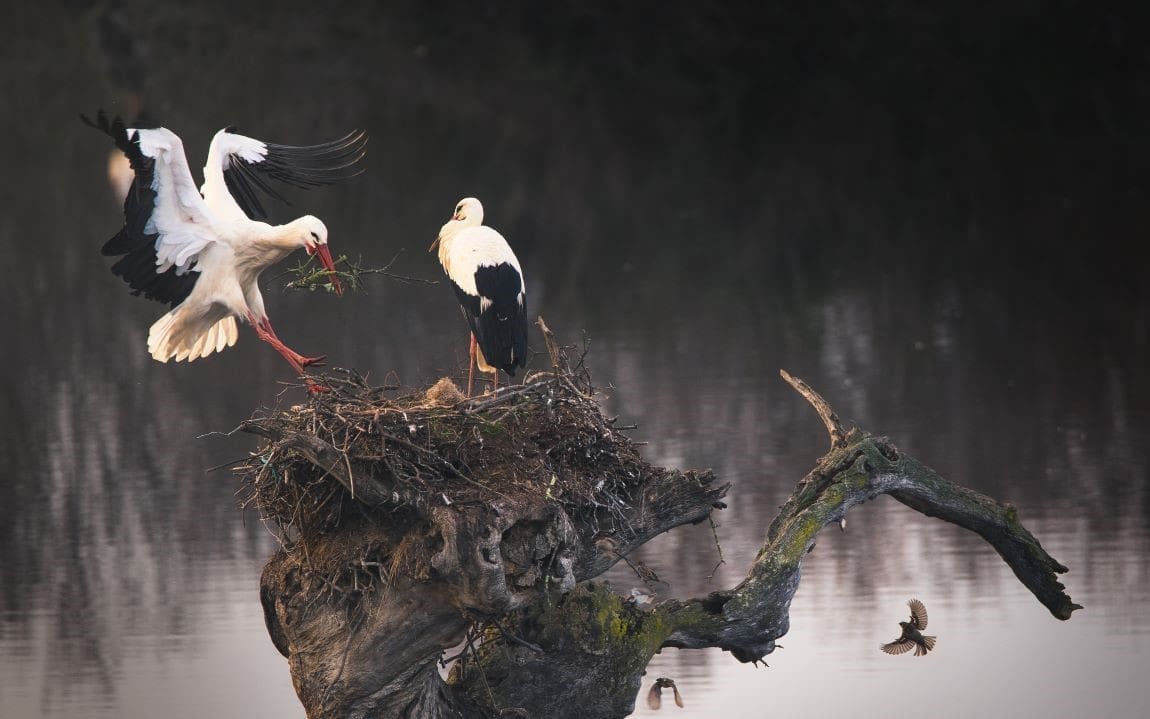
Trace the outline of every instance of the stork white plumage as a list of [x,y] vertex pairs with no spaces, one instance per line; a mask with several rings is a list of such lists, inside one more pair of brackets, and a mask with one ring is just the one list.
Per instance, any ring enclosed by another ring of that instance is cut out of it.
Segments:
[[109,135],[129,160],[135,176],[124,202],[125,226],[101,248],[104,255],[121,256],[111,269],[138,294],[171,305],[172,309],[151,325],[146,346],[157,361],[194,361],[236,344],[238,334],[236,318],[250,323],[260,339],[274,347],[300,375],[324,358],[303,356],[287,346],[274,334],[257,281],[262,271],[300,248],[318,257],[338,293],[343,293],[327,243],[328,229],[317,217],[306,215],[283,225],[269,225],[256,190],[283,201],[268,179],[304,189],[328,184],[359,174],[354,167],[364,154],[367,134],[358,131],[326,144],[297,147],[267,143],[223,129],[214,136],[209,149],[202,187],[197,192],[180,138],[166,128],[130,129],[118,117],[111,121],[100,111],[95,122],[83,116],[85,122]]
[[444,224],[428,251],[438,250],[438,258],[452,284],[471,331],[467,395],[472,396],[475,366],[485,373],[493,373],[493,389],[498,387],[498,369],[513,377],[517,367],[525,367],[527,346],[526,295],[523,275],[517,258],[502,235],[491,227],[483,225],[484,213],[482,205],[478,199],[469,196],[458,203],[450,220]]

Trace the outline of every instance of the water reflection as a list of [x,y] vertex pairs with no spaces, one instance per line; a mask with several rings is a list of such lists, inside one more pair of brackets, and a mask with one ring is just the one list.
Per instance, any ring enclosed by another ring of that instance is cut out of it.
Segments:
[[[1085,611],[1059,624],[1028,596],[992,551],[973,537],[883,500],[853,511],[847,533],[827,532],[806,564],[788,635],[766,669],[743,668],[718,652],[666,652],[648,674],[674,677],[688,706],[674,716],[787,712],[885,714],[894,697],[928,703],[943,715],[1129,716],[1150,698],[1144,685],[1149,601],[1150,308],[1133,245],[1147,218],[1140,188],[1116,162],[1147,159],[1082,116],[1053,113],[1043,132],[1016,143],[1016,130],[1071,102],[1037,73],[1030,106],[1015,99],[950,106],[819,68],[795,80],[732,71],[713,87],[707,77],[645,71],[680,63],[615,44],[622,31],[587,20],[604,53],[574,53],[564,35],[514,34],[477,64],[459,50],[459,29],[399,3],[386,18],[367,5],[334,19],[313,9],[277,19],[275,40],[199,7],[147,11],[127,1],[92,8],[39,7],[0,70],[11,95],[0,115],[7,137],[0,240],[9,375],[0,389],[0,710],[4,717],[301,716],[284,663],[265,636],[256,596],[259,567],[275,545],[256,519],[237,512],[229,474],[204,470],[243,456],[251,441],[220,436],[257,408],[298,398],[281,363],[247,332],[233,350],[191,366],[149,361],[143,337],[162,306],[128,296],[97,251],[119,221],[112,190],[103,186],[106,145],[74,118],[114,99],[123,115],[145,107],[178,129],[195,157],[218,127],[233,122],[287,142],[365,125],[372,134],[368,172],[352,184],[308,195],[306,205],[330,225],[332,247],[379,266],[401,250],[396,271],[438,280],[439,268],[424,250],[442,221],[444,201],[476,193],[523,260],[533,306],[562,337],[590,337],[590,362],[609,412],[635,422],[652,461],[677,467],[710,467],[735,486],[717,527],[726,562],[706,581],[718,558],[708,525],[678,530],[638,553],[669,584],[664,595],[690,596],[737,582],[777,507],[826,445],[815,414],[776,376],[781,366],[809,381],[848,419],[881,433],[952,479],[1016,503],[1045,546],[1073,569],[1065,581]],[[414,387],[463,366],[464,328],[448,288],[378,280],[359,296],[338,298],[265,292],[279,332],[292,347]],[[878,653],[911,594],[927,600],[940,649],[922,662]],[[697,54],[732,41],[729,15],[704,19]],[[45,28],[64,33],[71,51],[43,53]],[[126,49],[112,40],[125,22],[149,41]],[[1104,105],[1122,104],[1112,79],[1089,90]],[[236,67],[261,69],[257,94]],[[100,40],[101,7],[119,13]],[[610,575],[622,589],[638,583],[623,568]],[[1121,106],[1119,136],[1139,109]]]

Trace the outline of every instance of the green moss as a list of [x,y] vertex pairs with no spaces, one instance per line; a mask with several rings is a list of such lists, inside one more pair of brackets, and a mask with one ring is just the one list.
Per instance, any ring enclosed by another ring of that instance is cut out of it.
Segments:
[[644,667],[671,631],[663,617],[655,612],[645,612],[627,603],[606,585],[589,582],[578,587],[567,595],[561,603],[548,607],[540,603],[529,610],[532,615],[525,620],[535,626],[540,644],[546,649],[550,646],[563,651],[576,650],[583,653],[609,658],[619,671],[619,676],[628,676],[632,667]]
[[666,619],[656,611],[643,611],[628,603],[606,585],[588,582],[549,603],[545,598],[507,617],[505,625],[518,636],[541,647],[545,654],[538,654],[508,645],[500,633],[489,633],[473,664],[479,672],[453,670],[449,681],[463,687],[477,706],[492,707],[518,706],[522,698],[522,687],[529,681],[560,681],[575,674],[592,683],[608,697],[632,697],[639,688],[638,678],[669,633]]
[[[768,561],[775,568],[788,568],[796,566],[803,558],[816,536],[828,522],[833,511],[842,506],[850,496],[856,495],[864,489],[870,477],[862,468],[865,458],[878,451],[869,445],[864,447],[863,457],[856,460],[853,465],[834,474],[833,480],[813,487],[807,492],[801,509],[793,510],[795,514],[775,542],[764,547],[759,554],[759,561]],[[836,454],[827,460],[831,465],[846,458]]]

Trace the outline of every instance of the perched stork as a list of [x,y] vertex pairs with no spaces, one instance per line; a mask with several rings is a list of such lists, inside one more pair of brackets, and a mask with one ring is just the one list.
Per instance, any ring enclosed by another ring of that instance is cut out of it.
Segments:
[[527,336],[525,284],[519,262],[503,236],[493,228],[483,225],[483,207],[478,199],[469,196],[458,203],[450,220],[444,224],[428,251],[438,250],[438,258],[452,284],[471,331],[467,396],[472,395],[475,366],[484,372],[493,374],[493,389],[498,387],[498,369],[514,377],[516,367],[525,367]]
[[366,134],[358,130],[329,143],[301,147],[271,144],[241,135],[228,128],[216,133],[209,148],[202,187],[197,191],[180,138],[166,128],[128,129],[119,117],[110,121],[101,110],[95,122],[82,116],[85,123],[108,134],[129,160],[135,175],[124,202],[125,226],[101,248],[104,255],[121,257],[110,268],[139,295],[168,304],[173,308],[150,327],[147,344],[151,356],[160,362],[197,360],[236,344],[238,318],[251,324],[258,337],[273,346],[300,375],[307,366],[320,363],[324,357],[306,357],[289,348],[274,334],[257,281],[262,271],[300,248],[319,258],[338,294],[342,292],[328,245],[326,225],[310,214],[282,225],[269,225],[256,189],[285,202],[268,179],[304,189],[324,185],[359,174],[354,166],[365,154]]

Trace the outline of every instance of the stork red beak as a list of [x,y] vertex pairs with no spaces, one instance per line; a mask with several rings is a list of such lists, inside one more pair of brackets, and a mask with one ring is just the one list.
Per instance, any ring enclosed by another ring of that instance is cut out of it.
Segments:
[[307,251],[309,255],[317,255],[323,267],[330,273],[331,281],[337,295],[343,295],[343,287],[341,282],[336,273],[334,262],[327,244],[320,244],[313,247],[308,247]]

